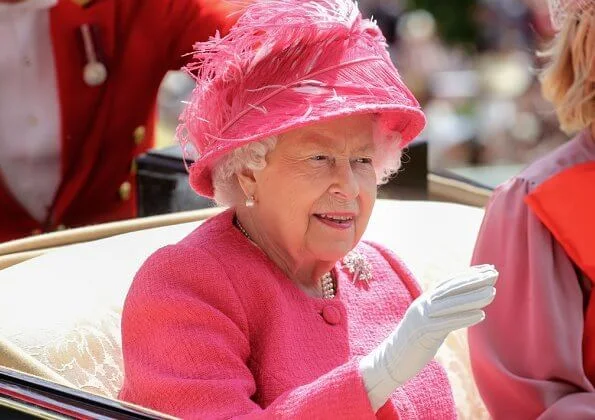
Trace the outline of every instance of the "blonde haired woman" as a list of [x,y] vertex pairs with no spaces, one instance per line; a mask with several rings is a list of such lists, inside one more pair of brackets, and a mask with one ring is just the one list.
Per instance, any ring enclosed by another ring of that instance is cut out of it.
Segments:
[[554,25],[558,33],[548,53],[549,63],[542,74],[543,93],[555,106],[561,128],[574,137],[570,142],[532,165],[521,174],[498,188],[489,204],[473,258],[474,263],[489,261],[497,266],[501,274],[498,298],[487,311],[487,322],[471,329],[469,335],[473,369],[481,393],[494,419],[574,419],[595,418],[595,295],[592,291],[595,278],[595,97],[595,0],[557,0],[550,3]]

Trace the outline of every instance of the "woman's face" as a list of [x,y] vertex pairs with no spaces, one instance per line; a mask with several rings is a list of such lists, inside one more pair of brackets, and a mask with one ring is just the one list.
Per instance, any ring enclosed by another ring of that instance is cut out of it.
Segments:
[[253,209],[258,223],[270,243],[294,260],[307,259],[334,262],[341,258],[357,244],[366,228],[376,198],[375,151],[373,139],[373,125],[371,116],[354,116],[309,126],[281,135],[274,150],[268,154],[265,170],[254,173],[256,205]]

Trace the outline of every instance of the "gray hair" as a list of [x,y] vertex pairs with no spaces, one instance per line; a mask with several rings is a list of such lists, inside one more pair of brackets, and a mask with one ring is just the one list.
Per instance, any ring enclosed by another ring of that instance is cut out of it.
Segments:
[[[226,155],[217,162],[212,171],[212,177],[214,189],[214,198],[217,203],[227,206],[233,206],[246,200],[239,184],[236,173],[246,169],[257,171],[265,169],[266,163],[266,155],[276,147],[278,137],[274,136],[256,142],[252,142],[234,150]],[[402,153],[400,133],[388,132],[381,128],[381,125],[377,119],[374,124],[374,141],[377,146],[375,152],[378,163],[375,167],[377,185],[381,185],[386,183],[400,170]]]

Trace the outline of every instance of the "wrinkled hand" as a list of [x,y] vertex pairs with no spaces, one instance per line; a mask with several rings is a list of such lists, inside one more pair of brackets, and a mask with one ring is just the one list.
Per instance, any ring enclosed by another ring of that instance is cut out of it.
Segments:
[[415,300],[406,311],[405,315],[394,331],[372,352],[361,359],[359,368],[374,411],[384,405],[391,393],[417,374],[434,356],[449,333],[455,330],[471,326],[483,320],[485,315],[482,309],[493,301],[495,294],[495,284],[499,273],[490,265],[473,266],[467,271],[447,280],[434,289],[424,293]]

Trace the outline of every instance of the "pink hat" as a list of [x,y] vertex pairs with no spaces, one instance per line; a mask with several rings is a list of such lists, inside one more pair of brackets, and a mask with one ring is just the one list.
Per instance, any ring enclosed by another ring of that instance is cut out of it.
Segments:
[[417,136],[425,125],[425,118],[416,99],[402,81],[387,52],[385,39],[375,23],[363,18],[352,0],[259,0],[251,4],[224,38],[219,36],[195,45],[195,63],[186,70],[197,72],[196,85],[191,99],[181,116],[177,134],[183,146],[190,142],[199,154],[190,170],[190,184],[201,196],[214,197],[211,175],[212,166],[225,154],[248,143],[317,122],[355,114],[379,114],[384,129],[399,132],[405,145]]
[[595,0],[549,0],[549,8],[551,20],[554,28],[557,32],[561,29],[568,15],[572,15],[579,12],[586,12],[589,8],[591,12],[595,11]]

